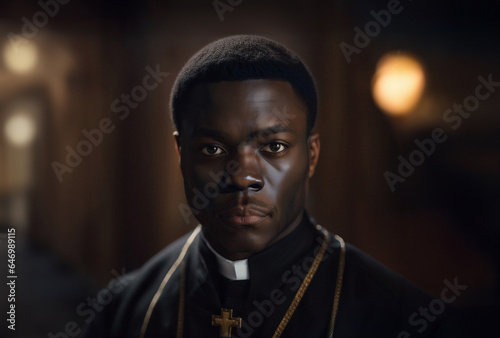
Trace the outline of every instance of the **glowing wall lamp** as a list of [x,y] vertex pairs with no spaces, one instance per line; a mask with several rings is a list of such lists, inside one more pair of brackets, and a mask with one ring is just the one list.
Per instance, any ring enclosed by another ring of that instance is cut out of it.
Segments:
[[425,76],[423,68],[417,60],[409,55],[392,53],[388,53],[381,58],[377,64],[376,71],[372,81],[372,93],[375,101],[379,108],[388,114],[397,116],[410,113],[417,105],[422,95],[425,85]]
[[7,139],[11,144],[15,146],[22,147],[30,144],[33,140],[36,133],[36,127],[35,122],[31,115],[27,113],[22,111],[18,111],[10,115],[10,117],[6,120],[4,129],[5,135]]
[[36,65],[38,58],[38,50],[36,45],[32,42],[28,40],[21,40],[23,41],[11,42],[7,42],[4,47],[3,52],[4,61],[7,68],[11,71],[15,73],[21,74],[26,73],[34,69]]

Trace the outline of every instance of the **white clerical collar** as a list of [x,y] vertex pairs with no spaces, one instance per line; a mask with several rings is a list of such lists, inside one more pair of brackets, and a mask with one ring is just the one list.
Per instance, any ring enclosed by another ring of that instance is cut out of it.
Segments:
[[201,235],[204,241],[208,247],[214,254],[217,260],[218,264],[219,272],[225,277],[231,280],[246,280],[250,279],[249,274],[248,259],[233,261],[227,259],[222,256],[214,250],[205,237],[203,233]]

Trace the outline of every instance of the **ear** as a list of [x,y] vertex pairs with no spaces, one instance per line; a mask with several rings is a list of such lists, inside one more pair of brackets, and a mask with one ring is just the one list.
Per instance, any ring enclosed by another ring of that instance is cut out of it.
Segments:
[[181,163],[181,159],[180,154],[181,150],[180,135],[178,131],[174,131],[173,134],[175,141],[175,148],[178,159],[179,164]]
[[316,166],[317,165],[320,151],[320,142],[319,135],[318,133],[315,133],[311,134],[308,140],[309,154],[309,170],[308,177],[311,178],[314,174]]

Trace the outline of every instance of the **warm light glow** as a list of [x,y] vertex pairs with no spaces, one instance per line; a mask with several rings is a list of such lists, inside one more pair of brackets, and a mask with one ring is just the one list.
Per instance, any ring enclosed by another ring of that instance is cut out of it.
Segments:
[[372,87],[374,100],[381,109],[391,115],[401,115],[409,113],[414,109],[421,97],[425,86],[425,77],[423,69],[420,63],[415,59],[407,55],[397,54],[387,54],[378,61],[376,72],[373,79],[373,85]]
[[7,42],[4,48],[3,54],[5,63],[8,69],[16,73],[26,73],[30,71],[35,67],[38,57],[38,51],[36,45],[28,40],[20,40],[16,42]]
[[35,123],[32,117],[27,114],[23,112],[17,112],[19,113],[12,114],[7,120],[5,124],[5,129],[4,129],[7,140],[11,143],[16,146],[24,146],[30,143],[33,139],[35,135],[36,129]]

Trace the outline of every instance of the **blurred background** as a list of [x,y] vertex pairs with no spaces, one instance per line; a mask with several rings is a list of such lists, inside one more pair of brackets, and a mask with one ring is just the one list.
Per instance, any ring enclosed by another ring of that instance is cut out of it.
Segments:
[[[323,142],[319,165],[312,182],[308,210],[322,224],[438,298],[448,278],[468,287],[454,304],[463,309],[489,308],[498,304],[498,281],[500,221],[500,9],[499,1],[260,1],[125,1],[39,0],[0,3],[0,241],[2,274],[7,276],[7,232],[14,227],[16,236],[16,332],[7,329],[3,318],[0,335],[15,337],[63,337],[68,323],[76,322],[75,335],[90,316],[81,314],[82,305],[116,276],[136,268],[169,243],[193,229],[197,221],[185,222],[178,206],[185,202],[181,174],[177,163],[168,108],[170,89],[181,67],[194,52],[215,39],[234,34],[259,34],[283,43],[303,57],[317,81],[320,101],[317,129]],[[8,311],[6,282],[0,283],[1,313]]]

